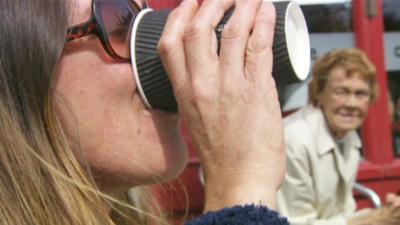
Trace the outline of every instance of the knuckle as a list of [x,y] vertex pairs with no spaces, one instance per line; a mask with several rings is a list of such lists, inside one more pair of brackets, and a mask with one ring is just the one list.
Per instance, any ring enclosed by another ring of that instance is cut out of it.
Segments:
[[203,0],[203,3],[201,4],[205,5],[209,5],[216,2],[215,0]]
[[185,28],[184,35],[184,41],[194,39],[205,33],[206,29],[207,31],[207,26],[199,21],[193,21]]
[[227,4],[232,0],[203,0],[202,5],[209,6],[211,6],[217,9],[218,9],[225,7],[223,6]]
[[251,38],[248,43],[246,51],[250,54],[260,54],[264,53],[269,49],[271,49],[271,47],[266,39],[263,35],[259,33],[256,33],[252,35]]
[[245,36],[245,31],[244,31],[237,26],[233,25],[229,25],[225,26],[223,31],[222,32],[222,39],[237,39],[244,38]]
[[[243,93],[238,91],[237,86],[238,85],[232,85],[232,82],[228,82],[224,82],[224,83],[222,91],[223,95],[225,99],[241,99],[240,95],[246,94],[246,92]],[[244,84],[242,84],[243,86],[244,86]]]
[[217,90],[215,83],[212,82],[214,81],[207,80],[201,78],[193,79],[192,80],[192,84],[191,88],[192,92],[192,99],[194,102],[201,103],[206,103],[211,102],[216,99],[217,93],[218,88]]
[[237,0],[236,6],[237,4],[238,6],[245,5],[249,5],[254,7],[251,8],[256,8],[255,6],[259,6],[262,1],[263,0],[250,0],[252,1],[244,0]]
[[204,88],[194,88],[194,89],[191,96],[192,96],[191,101],[197,104],[197,105],[206,104],[207,104],[213,101],[215,98],[212,92],[213,91],[208,90]]
[[171,35],[167,36],[162,36],[157,45],[157,49],[160,55],[163,56],[168,56],[170,52],[172,52],[178,41],[176,37]]
[[174,9],[169,13],[168,18],[168,20],[179,21],[180,15],[181,15],[183,10],[179,7],[178,7]]

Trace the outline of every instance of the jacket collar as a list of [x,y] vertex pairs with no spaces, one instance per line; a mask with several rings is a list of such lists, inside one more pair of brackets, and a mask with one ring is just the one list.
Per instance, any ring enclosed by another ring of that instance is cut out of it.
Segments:
[[[314,106],[309,103],[304,109],[303,114],[308,124],[310,124],[313,135],[316,139],[317,150],[320,155],[322,155],[334,150],[336,146],[336,141],[331,134],[329,127],[323,114],[320,108]],[[356,131],[352,131],[345,135],[345,136],[342,140],[345,144],[347,149],[357,149],[361,147],[361,142]]]

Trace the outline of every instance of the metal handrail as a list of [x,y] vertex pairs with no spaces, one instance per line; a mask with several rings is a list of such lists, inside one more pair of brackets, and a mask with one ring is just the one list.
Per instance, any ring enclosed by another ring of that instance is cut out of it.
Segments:
[[373,204],[375,208],[379,208],[383,206],[382,205],[380,198],[376,193],[375,191],[361,184],[356,182],[353,187],[354,189],[362,195],[368,198]]

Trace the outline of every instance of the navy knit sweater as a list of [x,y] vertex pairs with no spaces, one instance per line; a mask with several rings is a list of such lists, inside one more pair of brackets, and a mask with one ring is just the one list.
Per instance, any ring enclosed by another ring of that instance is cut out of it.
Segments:
[[264,206],[246,205],[244,206],[235,206],[230,208],[226,208],[213,212],[209,212],[192,220],[185,223],[185,225],[290,225],[287,219],[281,216],[276,212]]

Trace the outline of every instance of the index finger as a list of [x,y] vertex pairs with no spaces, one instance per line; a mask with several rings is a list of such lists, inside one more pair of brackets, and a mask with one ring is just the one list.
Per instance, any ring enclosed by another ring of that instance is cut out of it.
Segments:
[[158,43],[158,51],[160,55],[165,69],[170,79],[172,85],[174,89],[174,92],[182,87],[186,79],[187,70],[185,56],[183,39],[185,30],[188,23],[194,15],[197,10],[198,6],[197,0],[184,0],[180,5],[169,14],[165,27],[159,42]]

